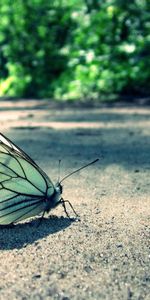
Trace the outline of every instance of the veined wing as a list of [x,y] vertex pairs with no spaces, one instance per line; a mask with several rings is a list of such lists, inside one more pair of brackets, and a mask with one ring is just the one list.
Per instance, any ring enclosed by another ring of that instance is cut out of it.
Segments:
[[[8,156],[15,158],[17,161],[18,159],[18,164],[21,164],[20,168],[25,168],[25,173],[28,172],[28,176],[33,178],[33,176],[37,174],[38,173],[42,176],[47,186],[51,188],[52,186],[54,190],[54,186],[52,182],[45,172],[29,157],[24,151],[12,142],[2,134],[0,134],[0,154],[5,153],[8,155],[6,159],[6,162],[9,161],[9,157]],[[30,164],[30,168],[28,170],[28,168]],[[35,171],[34,173],[34,170],[37,170],[37,172]],[[1,163],[1,159],[0,157],[0,161]],[[35,172],[36,174],[34,174]],[[36,177],[35,178],[36,180]]]
[[35,199],[32,195],[32,197],[23,195],[20,195],[14,192],[6,191],[8,190],[2,189],[4,190],[0,190],[0,194],[2,195],[3,199],[0,203],[0,224],[2,225],[6,225],[17,222],[24,219],[37,215],[44,211],[45,211],[46,205],[46,204],[43,198],[39,197],[36,196]]
[[16,145],[9,139],[6,137],[1,133],[0,134],[0,145],[2,144],[4,148],[4,145],[8,147],[5,147],[10,150],[12,152],[14,152],[27,160],[31,162],[35,165],[38,165],[33,161],[35,160],[32,160],[30,156],[29,156],[20,148]]
[[47,190],[49,190],[48,194],[51,195],[54,193],[54,188],[53,184],[46,174],[42,171],[34,161],[19,148],[8,140],[1,134],[0,143],[0,224],[10,224],[14,222],[19,221],[38,214],[45,210],[46,206],[45,200],[47,194]]

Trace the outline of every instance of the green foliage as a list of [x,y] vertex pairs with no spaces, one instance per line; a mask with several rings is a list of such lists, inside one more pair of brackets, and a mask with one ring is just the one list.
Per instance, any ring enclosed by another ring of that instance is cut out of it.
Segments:
[[150,73],[150,62],[149,57],[150,35],[149,0],[136,0],[132,1],[114,0],[99,1],[93,0],[54,0],[50,1],[46,0],[35,0],[17,1],[4,0],[0,10],[0,96],[6,95],[18,97],[52,97],[59,100],[90,99],[113,99],[121,94],[147,95],[150,91],[149,85]]

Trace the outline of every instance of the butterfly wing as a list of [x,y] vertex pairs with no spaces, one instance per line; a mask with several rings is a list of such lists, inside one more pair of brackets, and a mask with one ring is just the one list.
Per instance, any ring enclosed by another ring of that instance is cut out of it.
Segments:
[[16,145],[9,139],[6,137],[1,133],[0,134],[0,145],[1,143],[4,147],[4,145],[8,147],[9,147],[9,150],[10,148],[12,152],[14,152],[24,158],[26,158],[26,160],[28,160],[34,164],[37,165],[23,150]]
[[28,155],[9,140],[1,134],[0,136],[0,224],[10,224],[14,222],[19,221],[38,214],[46,209],[46,205],[45,200],[47,193],[47,189],[50,196],[54,193],[54,185],[45,173],[39,167]]

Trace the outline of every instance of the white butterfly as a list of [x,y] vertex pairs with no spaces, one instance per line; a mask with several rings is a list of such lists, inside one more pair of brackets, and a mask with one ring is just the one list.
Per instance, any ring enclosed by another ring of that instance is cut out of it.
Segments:
[[77,215],[71,204],[68,200],[65,200],[61,197],[62,193],[62,181],[76,172],[97,161],[98,159],[79,169],[75,171],[64,177],[61,181],[54,185],[50,179],[42,169],[22,150],[8,139],[4,135],[0,134],[0,225],[5,225],[12,224],[30,217],[32,217],[41,213],[44,217],[44,213],[49,211],[57,206],[57,205],[62,204],[64,208],[66,214],[69,218],[69,216],[66,210],[65,203],[68,202],[76,215]]

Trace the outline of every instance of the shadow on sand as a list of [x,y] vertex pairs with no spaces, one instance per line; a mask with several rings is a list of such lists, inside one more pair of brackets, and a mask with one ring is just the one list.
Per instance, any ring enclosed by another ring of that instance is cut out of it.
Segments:
[[62,217],[52,216],[49,218],[45,218],[44,217],[39,227],[39,219],[34,220],[27,223],[23,223],[19,224],[19,223],[11,227],[9,226],[0,226],[0,250],[5,250],[20,249],[41,239],[47,236],[63,230],[70,226],[75,220],[76,219],[69,219],[65,217]]

